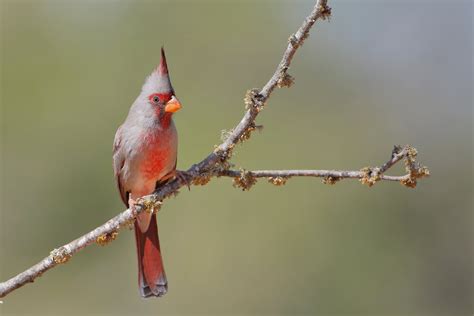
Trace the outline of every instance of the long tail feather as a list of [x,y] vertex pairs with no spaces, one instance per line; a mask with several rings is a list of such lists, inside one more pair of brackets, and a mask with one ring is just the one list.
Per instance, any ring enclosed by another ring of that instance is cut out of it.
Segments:
[[149,297],[153,296],[160,297],[167,293],[168,286],[162,260],[158,234],[158,228],[157,226],[156,213],[152,217],[148,230],[144,234],[140,229],[137,222],[134,223],[138,259],[139,287],[140,293],[142,297]]

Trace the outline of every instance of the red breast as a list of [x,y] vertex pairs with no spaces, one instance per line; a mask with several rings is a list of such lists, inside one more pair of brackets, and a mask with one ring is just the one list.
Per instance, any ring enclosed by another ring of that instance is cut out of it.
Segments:
[[174,128],[170,128],[165,131],[161,131],[159,134],[155,132],[150,132],[143,136],[144,141],[142,149],[143,157],[143,162],[140,167],[140,171],[144,177],[150,180],[156,180],[163,176],[175,168],[176,158],[176,151],[177,151],[175,138],[176,137]]

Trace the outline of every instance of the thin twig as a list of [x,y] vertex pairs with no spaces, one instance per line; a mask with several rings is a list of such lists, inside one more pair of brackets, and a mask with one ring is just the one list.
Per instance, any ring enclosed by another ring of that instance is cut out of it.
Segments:
[[[139,212],[146,211],[158,211],[162,200],[176,193],[182,186],[190,184],[202,185],[208,182],[211,177],[222,176],[229,176],[235,179],[247,178],[253,181],[257,178],[266,177],[275,184],[282,184],[288,177],[302,176],[324,177],[326,183],[332,183],[343,178],[357,178],[370,185],[380,180],[399,181],[406,181],[405,185],[412,187],[416,184],[416,179],[428,174],[426,167],[419,167],[415,161],[416,152],[413,148],[410,156],[406,150],[412,147],[406,147],[393,154],[390,160],[379,168],[365,168],[359,171],[313,170],[263,170],[250,172],[229,170],[229,160],[235,145],[249,138],[251,133],[258,128],[255,124],[255,120],[276,87],[291,86],[292,78],[287,72],[296,51],[308,36],[310,29],[318,19],[328,19],[332,10],[327,5],[327,0],[318,0],[312,11],[295,34],[290,37],[288,45],[274,74],[261,90],[255,89],[248,91],[245,100],[247,110],[241,120],[220,145],[202,161],[189,168],[186,173],[188,179],[177,178],[160,187],[151,195],[145,196],[137,201],[136,212],[126,210],[102,225],[83,236],[57,249],[53,250],[49,256],[23,272],[0,284],[0,297],[4,297],[9,293],[26,284],[33,281],[45,272],[59,264],[68,261],[75,253],[89,245],[96,243],[102,245],[114,239],[119,229],[132,223]],[[400,177],[389,176],[382,174],[388,169],[405,157],[408,174]]]
[[[268,178],[269,182],[278,185],[285,184],[288,179],[294,177],[316,177],[323,178],[323,183],[328,184],[334,184],[343,179],[357,179],[368,186],[372,186],[377,182],[382,180],[389,181],[397,181],[406,186],[410,187],[414,187],[418,179],[429,175],[429,170],[415,162],[417,152],[413,147],[406,145],[405,147],[395,146],[392,152],[390,159],[380,167],[365,167],[360,170],[353,171],[347,170],[257,170],[249,171],[244,169],[240,170],[221,169],[216,171],[215,175],[234,178],[234,186],[247,190],[256,183],[256,179],[261,178]],[[405,159],[406,174],[399,176],[384,175],[384,173],[402,159]]]
[[[365,172],[361,171],[335,170],[322,170],[301,169],[297,170],[254,170],[244,171],[249,173],[249,175],[255,178],[274,178],[279,177],[283,178],[298,177],[316,177],[320,178],[331,177],[341,179],[360,179],[365,176]],[[242,176],[242,170],[223,170],[219,174],[220,176],[231,177],[233,178]],[[410,175],[395,176],[381,175],[380,179],[388,181],[401,181],[408,178]]]
[[70,259],[72,255],[91,244],[109,236],[113,237],[115,232],[121,227],[129,223],[133,220],[136,215],[129,209],[121,213],[95,229],[88,233],[69,243],[51,251],[50,255],[45,258],[40,262],[12,278],[0,284],[0,297],[3,297],[12,291],[28,283],[34,281],[34,279],[42,275],[43,273],[61,263],[65,263]]

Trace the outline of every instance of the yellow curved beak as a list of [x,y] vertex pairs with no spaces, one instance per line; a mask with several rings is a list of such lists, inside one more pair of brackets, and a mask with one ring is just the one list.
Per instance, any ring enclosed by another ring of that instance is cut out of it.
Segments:
[[178,99],[174,96],[172,96],[171,100],[167,102],[165,108],[165,112],[173,113],[179,111],[182,107],[182,106]]

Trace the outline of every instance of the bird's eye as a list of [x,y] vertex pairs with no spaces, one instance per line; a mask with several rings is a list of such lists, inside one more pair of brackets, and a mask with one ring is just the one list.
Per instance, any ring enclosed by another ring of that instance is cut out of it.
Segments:
[[158,96],[155,95],[155,97],[154,95],[152,99],[153,103],[159,103],[160,100]]

